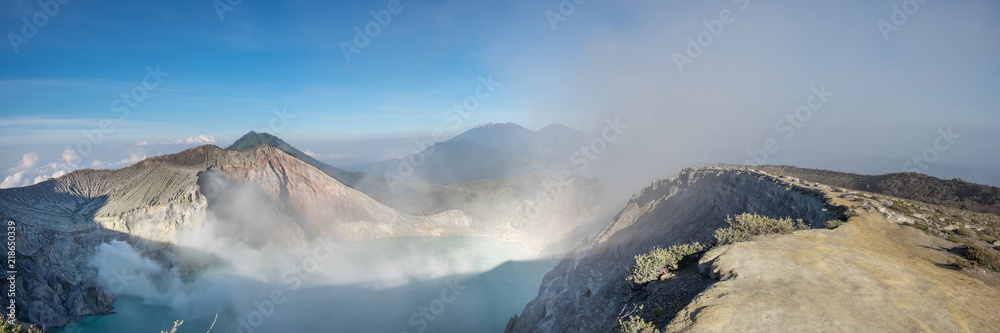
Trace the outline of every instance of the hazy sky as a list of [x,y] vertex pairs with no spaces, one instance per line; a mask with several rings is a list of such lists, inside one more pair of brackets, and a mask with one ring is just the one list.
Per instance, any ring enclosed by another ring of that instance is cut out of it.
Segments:
[[[224,145],[250,130],[271,132],[333,164],[345,164],[348,156],[391,157],[413,150],[403,138],[427,136],[436,127],[454,132],[483,122],[516,122],[533,129],[559,122],[589,132],[600,131],[606,118],[617,116],[630,126],[603,160],[606,169],[627,164],[654,167],[694,161],[742,161],[752,158],[746,151],[770,147],[769,162],[790,160],[799,151],[905,160],[933,148],[939,129],[951,128],[959,138],[935,154],[937,164],[992,170],[1000,160],[1000,15],[997,1],[698,1],[437,1],[245,1],[230,7],[226,1],[73,1],[44,9],[37,1],[11,1],[0,3],[0,30],[6,37],[0,53],[0,170],[6,186],[23,185],[81,167],[122,167],[146,156],[168,153],[205,143]],[[827,90],[826,101],[794,122],[778,123],[806,103],[815,90]],[[456,123],[442,117],[454,104],[476,106]],[[495,84],[476,97],[477,88],[488,80]]]

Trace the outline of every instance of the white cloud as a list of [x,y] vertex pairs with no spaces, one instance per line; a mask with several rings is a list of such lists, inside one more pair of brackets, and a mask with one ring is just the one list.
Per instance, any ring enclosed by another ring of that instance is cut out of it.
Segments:
[[310,150],[308,150],[304,151],[305,154],[314,158],[321,159],[340,159],[347,158],[351,157],[351,155],[346,153],[342,154],[335,153],[325,154],[319,154],[315,153]]
[[91,167],[97,169],[113,169],[127,166],[131,165],[148,158],[148,155],[144,153],[144,151],[140,149],[129,149],[129,157],[123,159],[117,162],[104,162],[99,160],[95,160],[90,163]]
[[22,118],[0,118],[0,127],[24,126],[39,127],[80,127],[97,125],[99,121],[98,119],[68,119],[56,118],[34,117],[26,117]]
[[138,162],[147,158],[147,155],[139,151],[129,151],[129,157],[122,160],[118,162],[118,165],[130,165]]
[[380,160],[389,160],[401,158],[408,156],[408,154],[402,153],[397,153],[393,152],[395,153],[389,153],[378,156]]
[[141,141],[136,143],[135,146],[162,145],[169,145],[192,144],[202,145],[207,144],[223,144],[224,140],[220,140],[211,135],[205,135],[203,134],[196,137],[189,137],[185,139],[181,139],[173,141],[169,141],[161,142],[157,143],[148,141]]
[[208,135],[200,135],[197,137],[190,137],[183,140],[179,140],[174,143],[178,144],[213,144],[219,142],[214,136]]
[[67,173],[78,168],[75,163],[80,157],[71,149],[67,149],[61,155],[61,160],[43,165],[39,166],[39,159],[37,153],[33,152],[25,153],[16,167],[8,169],[9,173],[0,184],[0,188],[6,188],[26,186],[35,184],[53,178],[57,178]]
[[9,188],[14,187],[25,186],[24,181],[24,172],[22,171],[20,172],[16,172],[5,177],[4,181],[0,184],[0,188]]
[[49,175],[43,175],[35,177],[32,183],[33,184],[37,184],[52,178],[57,178],[61,176],[66,174],[66,171],[62,170],[56,170],[56,171]]
[[38,158],[37,153],[33,152],[29,152],[24,154],[21,161],[15,169],[20,170],[26,170],[31,168],[38,164]]
[[64,163],[72,165],[74,165],[77,160],[79,160],[79,156],[76,152],[76,151],[70,148],[67,148],[61,155]]

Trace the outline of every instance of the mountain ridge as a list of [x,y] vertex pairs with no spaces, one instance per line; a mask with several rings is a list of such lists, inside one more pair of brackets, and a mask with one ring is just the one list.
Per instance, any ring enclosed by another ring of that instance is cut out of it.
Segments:
[[[571,153],[586,141],[586,134],[563,125],[554,124],[544,127],[545,131],[533,131],[513,123],[480,125],[449,139],[434,144],[419,152],[415,153],[416,157],[405,157],[352,167],[351,169],[375,175],[389,174],[399,176],[407,181],[452,184],[478,180],[515,177],[527,173],[562,168],[568,166]],[[407,175],[399,175],[400,165],[414,170]],[[411,162],[410,158],[420,163]]]

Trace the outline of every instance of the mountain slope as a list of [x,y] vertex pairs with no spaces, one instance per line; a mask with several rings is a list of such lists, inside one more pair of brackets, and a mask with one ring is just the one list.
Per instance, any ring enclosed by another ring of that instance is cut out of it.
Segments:
[[366,176],[361,173],[350,172],[345,170],[328,165],[306,154],[279,138],[267,133],[258,133],[250,131],[225,149],[228,150],[247,151],[257,147],[263,144],[269,145],[277,148],[319,169],[349,187],[356,188],[358,181]]
[[460,141],[465,140],[473,142],[480,146],[496,150],[507,151],[530,150],[534,140],[535,132],[513,123],[505,123],[503,124],[486,124],[471,129],[456,136],[448,141]]

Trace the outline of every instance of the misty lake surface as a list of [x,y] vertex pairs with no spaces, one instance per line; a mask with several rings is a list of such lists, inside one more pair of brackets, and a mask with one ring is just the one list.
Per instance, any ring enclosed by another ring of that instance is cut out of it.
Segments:
[[[526,304],[536,296],[543,276],[555,266],[553,260],[536,258],[520,244],[479,237],[407,237],[347,243],[338,248],[349,260],[325,266],[335,274],[340,270],[361,270],[362,274],[385,275],[396,274],[392,267],[401,267],[402,276],[373,283],[364,280],[336,279],[298,285],[236,278],[220,282],[214,281],[189,295],[181,294],[165,299],[131,295],[119,295],[113,315],[90,317],[54,332],[158,332],[170,329],[177,318],[185,321],[177,332],[206,332],[211,325],[216,312],[219,317],[211,332],[502,332],[509,318],[521,312]],[[217,290],[230,290],[237,284],[236,290],[209,301],[187,302]],[[182,286],[205,284],[200,273],[184,276]],[[408,271],[436,272],[415,276],[406,275]],[[379,266],[374,270],[368,270],[369,266]]]

